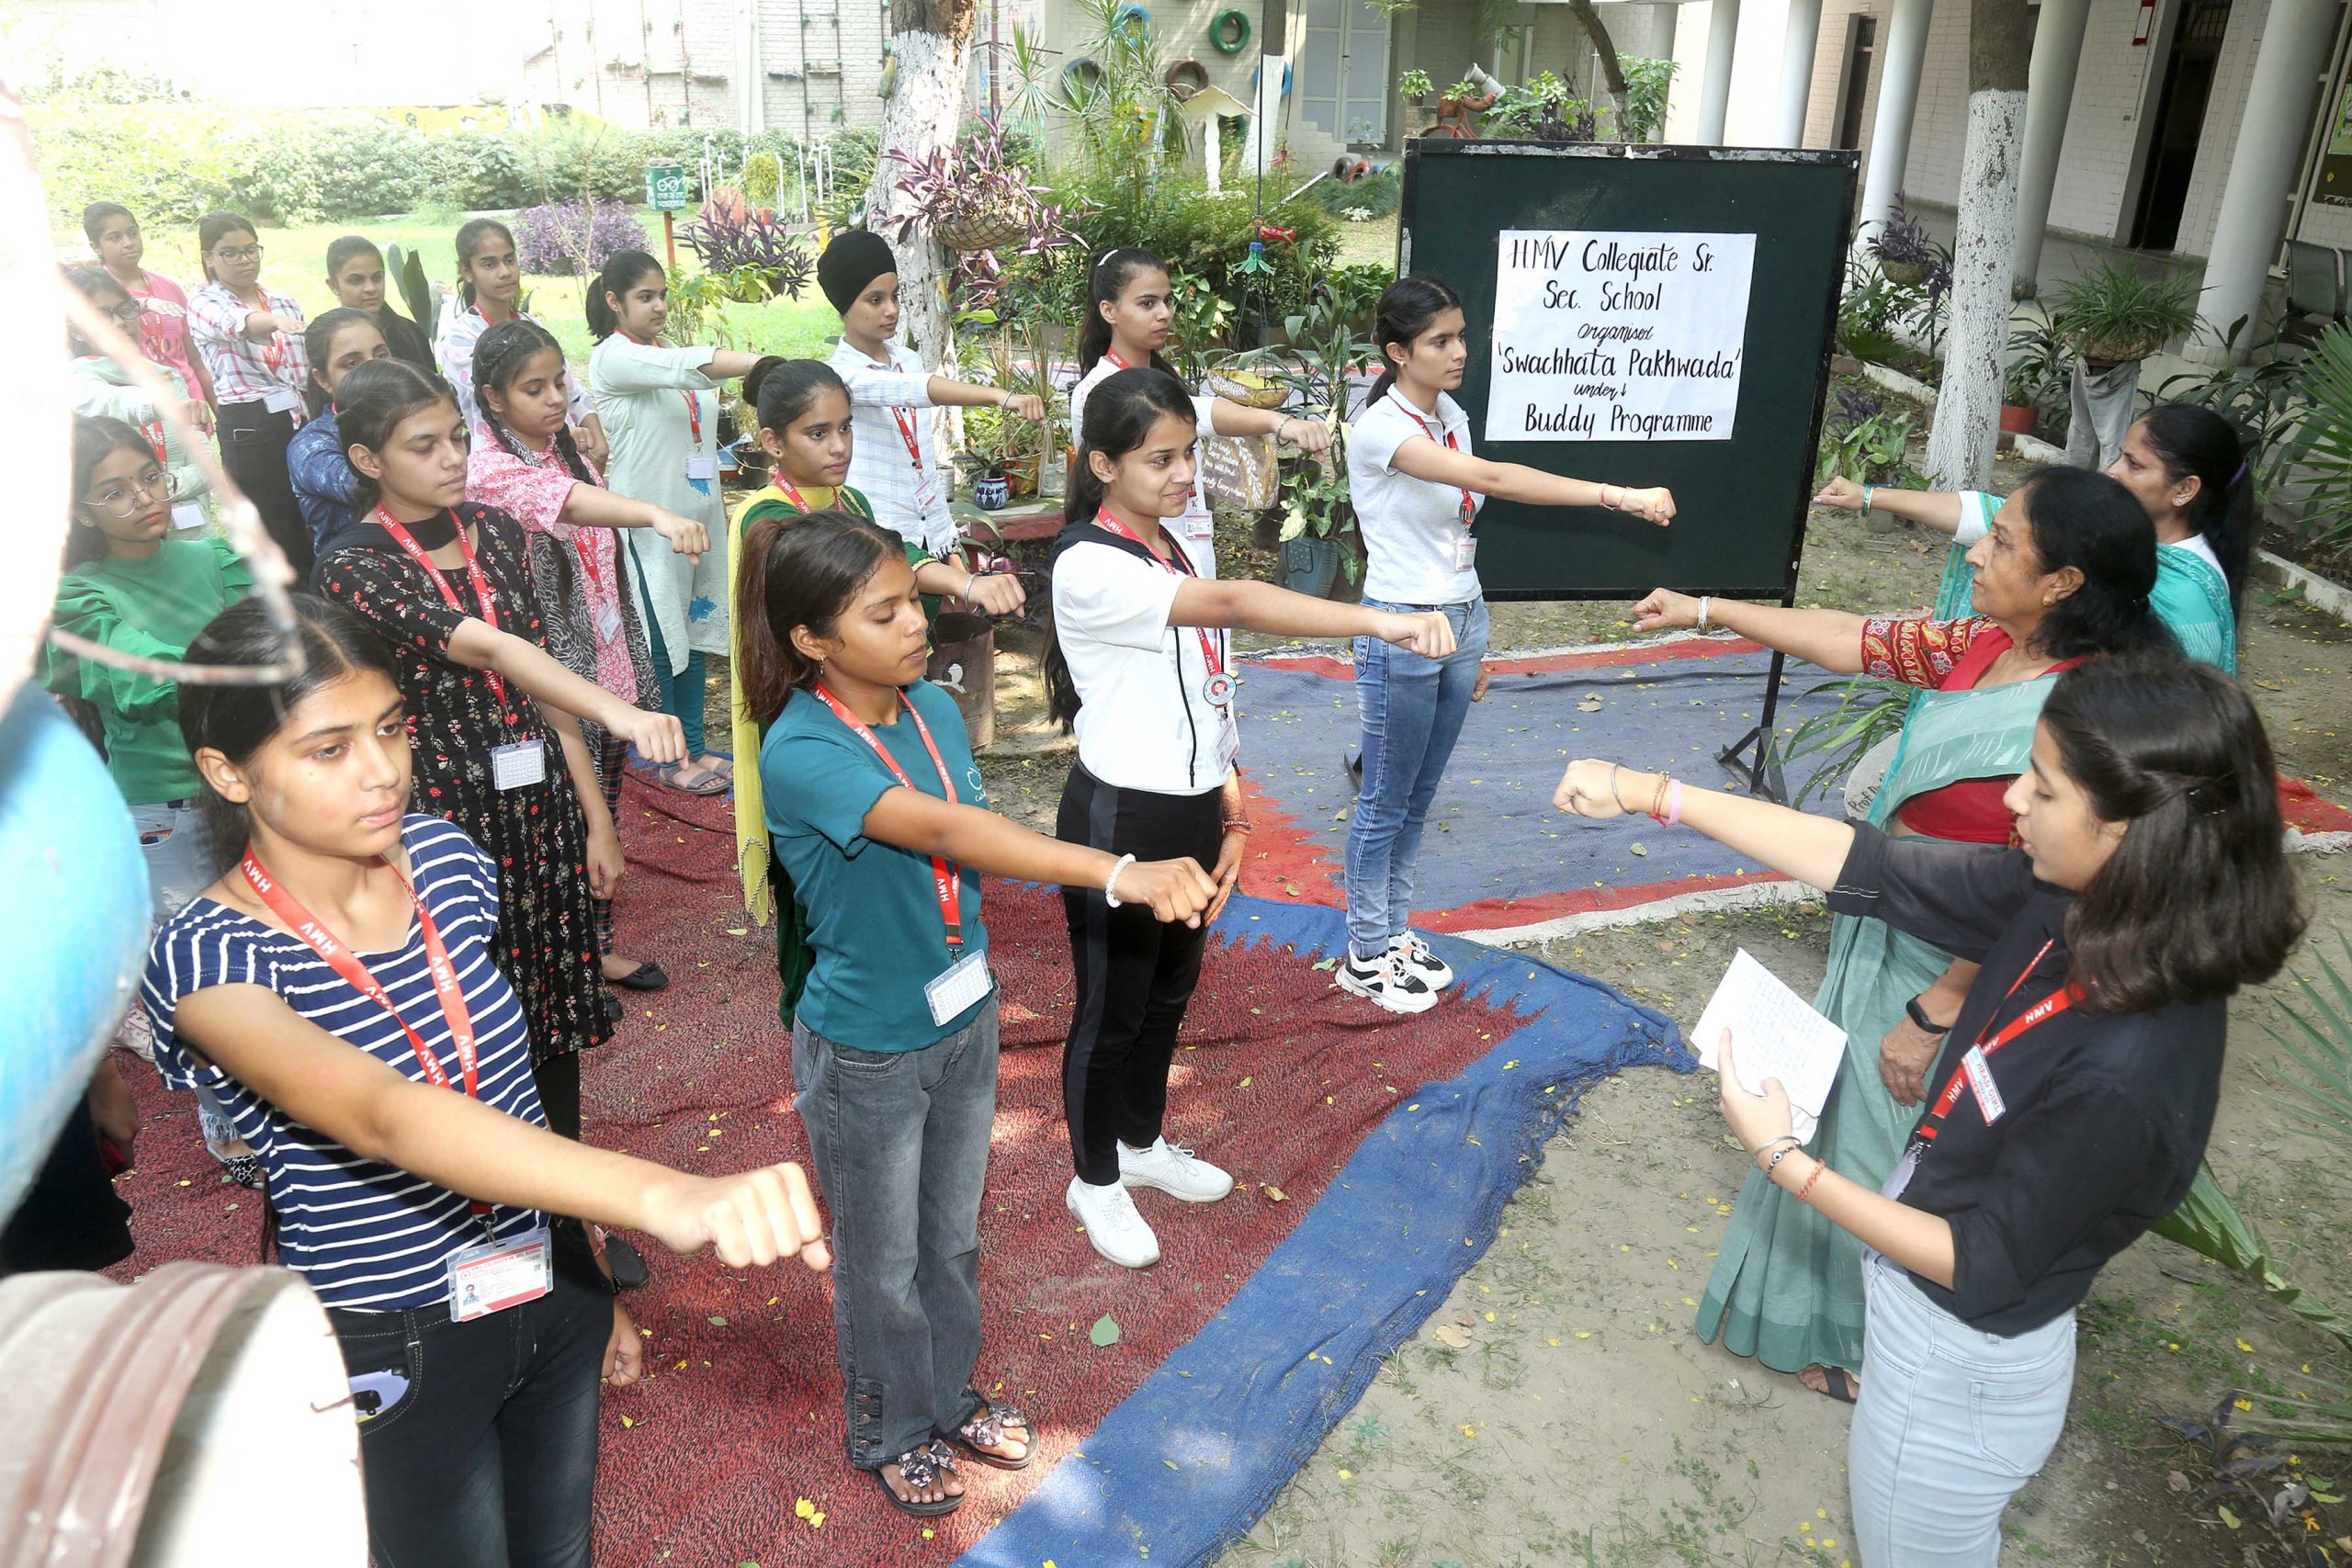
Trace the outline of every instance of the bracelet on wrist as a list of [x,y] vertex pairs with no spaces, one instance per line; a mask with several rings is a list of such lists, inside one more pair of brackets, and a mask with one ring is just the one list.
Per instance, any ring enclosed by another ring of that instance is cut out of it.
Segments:
[[1951,1023],[1938,1024],[1930,1020],[1920,1004],[1920,998],[1916,996],[1906,1000],[1905,1005],[1906,1013],[1911,1022],[1925,1032],[1935,1035],[1941,1035],[1949,1032]]
[[1703,632],[1709,629],[1712,595],[1702,595],[1698,602],[1696,629]]
[[1222,822],[1222,830],[1226,833],[1238,833],[1246,836],[1251,834],[1254,830],[1253,825],[1247,820],[1227,819]]
[[1816,1158],[1814,1168],[1793,1194],[1799,1202],[1809,1202],[1809,1194],[1826,1168],[1826,1163]]
[[1619,788],[1619,776],[1621,770],[1621,765],[1612,761],[1611,777],[1611,794],[1612,799],[1622,814],[1630,814],[1630,808],[1625,805]]
[[[1764,1146],[1773,1150],[1769,1158],[1762,1160],[1759,1166],[1769,1181],[1772,1179],[1780,1163],[1802,1146],[1792,1134]],[[1774,1148],[1775,1144],[1781,1145]]]
[[1124,871],[1136,863],[1136,858],[1132,852],[1120,857],[1106,877],[1104,886],[1104,894],[1108,907],[1114,909],[1121,908],[1124,903],[1115,893],[1115,884],[1118,877]]

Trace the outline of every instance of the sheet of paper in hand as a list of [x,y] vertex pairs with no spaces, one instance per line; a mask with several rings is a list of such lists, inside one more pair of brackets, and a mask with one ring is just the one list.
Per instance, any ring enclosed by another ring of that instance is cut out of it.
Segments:
[[1719,1044],[1726,1029],[1732,1034],[1737,1075],[1743,1088],[1758,1093],[1766,1080],[1778,1078],[1791,1100],[1793,1134],[1809,1144],[1844,1055],[1847,1033],[1826,1019],[1743,948],[1705,1007],[1690,1036],[1703,1067],[1718,1070]]

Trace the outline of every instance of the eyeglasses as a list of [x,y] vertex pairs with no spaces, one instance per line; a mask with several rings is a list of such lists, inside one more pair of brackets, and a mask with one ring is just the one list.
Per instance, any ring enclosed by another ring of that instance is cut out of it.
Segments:
[[127,299],[124,303],[106,310],[105,313],[120,325],[135,325],[144,315],[144,306],[139,299]]
[[238,248],[218,247],[213,252],[216,260],[226,263],[242,263],[249,261],[258,261],[263,255],[264,246],[257,243],[250,246]]
[[151,469],[136,482],[111,484],[88,503],[116,519],[129,519],[154,500],[170,500],[173,489],[172,478],[160,469]]

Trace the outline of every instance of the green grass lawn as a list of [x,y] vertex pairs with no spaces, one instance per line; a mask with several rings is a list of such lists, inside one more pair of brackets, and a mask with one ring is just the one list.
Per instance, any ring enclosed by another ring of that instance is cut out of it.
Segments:
[[[288,227],[263,223],[258,237],[264,247],[262,281],[292,296],[311,316],[337,303],[326,281],[325,254],[331,242],[345,234],[361,232],[383,248],[395,243],[422,254],[428,276],[455,281],[454,232],[471,214],[453,211],[415,213],[375,220]],[[792,356],[823,357],[840,329],[839,317],[812,286],[803,299],[724,307],[733,346]],[[529,312],[556,336],[574,363],[584,363],[592,344],[584,321],[582,282],[573,276],[532,276],[526,280]],[[193,293],[202,281],[194,229],[148,228],[144,265],[178,280]],[[657,254],[661,254],[659,216],[640,213]],[[692,254],[681,251],[681,271],[696,269]]]

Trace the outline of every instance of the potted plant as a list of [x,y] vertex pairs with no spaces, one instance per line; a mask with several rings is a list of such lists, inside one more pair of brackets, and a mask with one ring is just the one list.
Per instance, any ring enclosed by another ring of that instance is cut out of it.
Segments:
[[2154,279],[2110,261],[2103,261],[2094,273],[2064,283],[2058,288],[2049,321],[2057,337],[2098,372],[2117,365],[2144,360],[2168,341],[2195,330],[2198,280],[2190,275]]
[[1442,96],[1439,107],[1441,116],[1456,113],[1466,103],[1475,103],[1483,96],[1474,81],[1464,78],[1449,86]]
[[1417,107],[1424,106],[1433,90],[1432,79],[1425,70],[1415,68],[1404,72],[1397,80],[1398,90],[1408,103]]
[[1948,267],[1948,261],[1928,235],[1922,221],[1909,211],[1905,195],[1899,191],[1888,218],[1866,246],[1889,282],[1905,289],[1928,283],[1939,268]]
[[2039,415],[2037,382],[2031,368],[2025,360],[2012,363],[2005,374],[2003,398],[1999,414],[1999,430],[2004,434],[2031,435],[2037,429]]
[[1010,160],[1001,121],[983,115],[971,134],[919,160],[894,147],[884,155],[905,169],[896,183],[911,203],[911,211],[898,222],[894,238],[902,243],[924,227],[945,247],[960,253],[989,252],[1021,242],[1035,243],[1044,188],[1031,184],[1025,170]]
[[[1851,387],[1840,389],[1824,427],[1817,454],[1815,484],[1816,491],[1836,476],[1869,484],[1917,489],[1924,485],[1924,477],[1908,461],[1908,447],[1916,433],[1913,414],[1892,407],[1887,399],[1874,390]],[[1864,516],[1866,530],[1891,533],[1898,525],[1893,514],[1874,512]]]
[[781,295],[797,299],[814,278],[815,264],[807,246],[772,218],[755,214],[731,216],[722,211],[706,210],[695,221],[678,231],[678,236],[702,261],[707,275],[721,280],[726,298],[747,303],[759,303]]

